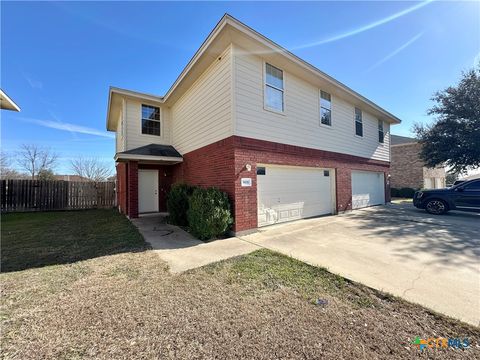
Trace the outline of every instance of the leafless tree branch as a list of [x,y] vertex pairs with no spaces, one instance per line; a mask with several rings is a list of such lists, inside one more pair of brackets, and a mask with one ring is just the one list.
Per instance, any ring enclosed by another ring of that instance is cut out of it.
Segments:
[[105,162],[99,160],[95,158],[89,158],[79,157],[70,161],[72,171],[77,175],[82,177],[87,178],[92,181],[106,181],[108,177],[110,177],[112,173],[110,166]]
[[37,177],[39,172],[47,170],[53,170],[56,164],[58,159],[58,155],[47,148],[42,148],[34,144],[22,144],[20,150],[17,155],[18,156],[17,161],[18,165],[30,175],[33,181]]

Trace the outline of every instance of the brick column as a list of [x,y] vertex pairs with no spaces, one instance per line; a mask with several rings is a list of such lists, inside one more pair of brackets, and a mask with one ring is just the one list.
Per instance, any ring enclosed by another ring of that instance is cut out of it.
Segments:
[[351,210],[352,206],[352,194],[351,173],[351,169],[339,167],[336,172],[336,190],[337,212],[341,213],[347,210]]
[[116,168],[117,175],[116,180],[116,186],[117,204],[119,211],[123,214],[127,214],[127,191],[126,193],[127,187],[127,163],[117,163]]
[[[256,164],[251,160],[253,160],[249,155],[240,153],[241,151],[236,151],[235,162],[235,170],[236,174],[235,183],[235,193],[233,199],[233,205],[235,221],[232,231],[237,232],[247,231],[252,229],[256,229],[258,225],[257,208],[257,185]],[[252,178],[252,186],[248,187],[241,187],[241,178]],[[247,171],[244,167],[247,163],[251,165],[251,170]]]
[[131,218],[138,218],[138,162],[134,161],[129,161],[127,170],[128,182],[128,197],[127,195],[128,203],[128,216]]
[[386,203],[391,202],[391,187],[390,183],[389,172],[384,172],[385,190],[385,201]]

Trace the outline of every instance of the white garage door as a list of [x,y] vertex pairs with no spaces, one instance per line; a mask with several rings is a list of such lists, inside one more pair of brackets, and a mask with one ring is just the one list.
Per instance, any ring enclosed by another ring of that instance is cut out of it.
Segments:
[[334,172],[330,169],[309,168],[278,166],[265,166],[257,165],[257,172],[258,216],[258,227],[262,226],[332,213],[333,205],[332,189],[334,182]]
[[384,173],[380,172],[352,171],[352,208],[354,209],[377,205],[385,203],[384,176]]

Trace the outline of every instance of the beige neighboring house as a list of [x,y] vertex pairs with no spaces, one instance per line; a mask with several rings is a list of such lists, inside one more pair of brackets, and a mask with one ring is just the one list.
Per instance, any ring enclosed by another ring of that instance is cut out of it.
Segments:
[[442,188],[446,187],[446,172],[444,167],[440,167],[430,168],[426,167],[422,159],[420,158],[421,146],[417,139],[395,135],[391,135],[391,151],[390,186],[397,189],[404,188],[409,188],[418,189],[423,188],[427,189]]
[[0,109],[9,110],[18,112],[20,111],[20,107],[2,90],[0,88]]

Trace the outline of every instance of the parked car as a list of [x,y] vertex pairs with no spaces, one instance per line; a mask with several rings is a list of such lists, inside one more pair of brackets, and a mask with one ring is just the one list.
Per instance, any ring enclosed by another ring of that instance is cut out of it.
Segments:
[[440,189],[422,190],[415,192],[413,200],[414,206],[421,209],[425,209],[429,213],[437,215],[444,214],[451,210],[480,212],[480,179],[476,179],[474,180],[466,181],[448,188]]
[[458,185],[465,182],[467,180],[457,180],[453,183],[454,187],[456,185]]

